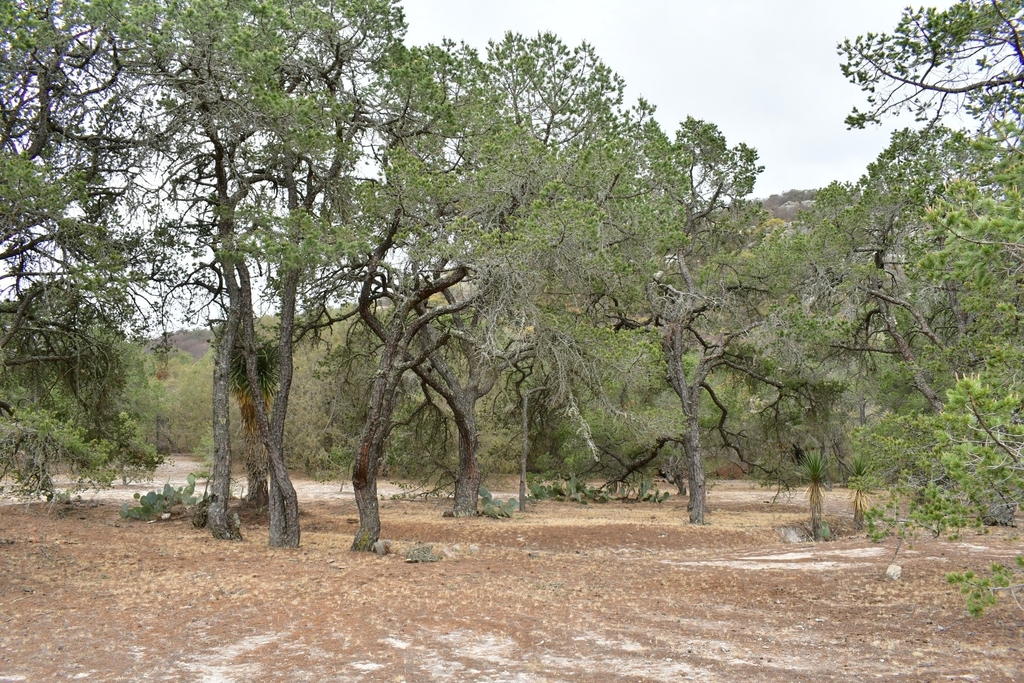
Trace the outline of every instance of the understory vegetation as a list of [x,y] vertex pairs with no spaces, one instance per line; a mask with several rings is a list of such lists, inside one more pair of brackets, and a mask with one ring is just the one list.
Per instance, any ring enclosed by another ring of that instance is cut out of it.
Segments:
[[[481,53],[463,44],[406,46],[403,11],[393,0],[314,2],[307,0],[32,0],[0,6],[0,480],[4,493],[50,498],[75,488],[144,479],[169,453],[199,453],[209,458],[206,525],[218,539],[239,537],[229,513],[231,460],[246,463],[248,502],[268,513],[273,546],[300,544],[298,502],[288,469],[351,483],[360,515],[352,550],[368,551],[380,540],[377,477],[412,481],[420,493],[451,496],[451,515],[513,515],[525,493],[586,503],[618,498],[657,503],[668,495],[652,482],[660,473],[688,497],[689,521],[704,524],[709,476],[747,476],[777,487],[808,487],[812,535],[826,541],[821,498],[834,482],[850,486],[855,523],[876,536],[922,532],[950,536],[983,524],[1009,524],[1024,495],[1024,434],[1021,330],[1024,257],[1021,2],[963,0],[944,10],[908,10],[892,34],[871,34],[840,44],[844,76],[867,93],[868,110],[850,114],[854,127],[908,110],[922,125],[899,131],[859,180],[760,200],[750,197],[761,167],[754,148],[728,140],[715,124],[690,118],[665,131],[647,101],[626,102],[624,83],[587,43],[571,48],[553,34],[499,36]],[[1014,570],[1000,567],[987,578],[954,576],[981,609],[994,591],[1013,586]],[[194,494],[189,490],[154,492],[124,514],[142,519]],[[524,480],[519,500],[496,501],[482,485],[489,475],[518,475]],[[941,125],[954,108],[974,127],[958,131]]]

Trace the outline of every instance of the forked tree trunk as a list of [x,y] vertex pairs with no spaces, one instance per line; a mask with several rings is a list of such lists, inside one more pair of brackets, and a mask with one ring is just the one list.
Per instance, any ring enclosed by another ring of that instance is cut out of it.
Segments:
[[[268,458],[269,480],[268,485],[269,507],[269,545],[276,547],[299,547],[300,532],[297,496],[287,471],[282,446],[285,419],[292,376],[292,339],[294,328],[295,294],[297,275],[293,270],[283,276],[279,337],[281,369],[271,422],[262,391],[253,391],[252,396],[255,416]],[[243,312],[241,326],[249,387],[259,387],[256,338],[254,325],[249,272],[243,262],[236,265],[239,277],[239,289]]]
[[[456,479],[452,515],[456,517],[474,516],[478,513],[479,493],[482,476],[478,458],[480,440],[476,412],[477,402],[493,388],[497,375],[485,366],[478,351],[466,344],[462,350],[468,369],[468,377],[463,380],[441,354],[436,352],[429,355],[429,368],[419,367],[413,368],[417,375],[443,398],[451,411],[457,428],[459,443],[459,458]],[[423,330],[424,344],[436,345],[441,335],[427,325]]]
[[689,478],[689,496],[688,509],[690,522],[694,524],[704,524],[706,511],[706,484],[703,455],[700,442],[699,419],[700,398],[704,382],[718,361],[715,356],[701,356],[692,372],[692,377],[688,376],[682,360],[686,350],[682,328],[678,325],[670,325],[664,334],[662,342],[667,366],[667,376],[679,399],[686,423],[687,430],[682,442],[687,462]]
[[[360,439],[353,468],[353,487],[360,519],[360,525],[351,547],[352,551],[370,551],[379,538],[381,529],[377,496],[376,478],[386,439],[390,433],[398,386],[405,372],[414,367],[423,360],[406,358],[416,336],[432,321],[444,314],[461,310],[462,305],[445,306],[423,310],[418,308],[436,294],[445,291],[465,278],[469,271],[460,267],[409,294],[400,304],[391,296],[390,321],[385,325],[375,317],[373,307],[376,301],[373,292],[375,277],[366,276],[361,290],[358,305],[361,318],[383,343],[378,369],[372,386],[367,417]],[[369,267],[369,273],[377,273],[376,268],[393,246],[392,239],[400,224],[396,222],[391,225],[392,233],[376,248]],[[414,319],[408,319],[412,312],[418,313]],[[432,352],[428,349],[424,352],[428,355]]]

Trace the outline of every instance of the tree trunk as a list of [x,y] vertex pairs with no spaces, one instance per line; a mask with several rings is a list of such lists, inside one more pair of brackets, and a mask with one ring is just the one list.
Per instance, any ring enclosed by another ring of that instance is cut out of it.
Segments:
[[855,531],[861,531],[865,528],[864,519],[864,506],[859,500],[855,499],[854,508],[854,513],[853,522]]
[[938,395],[930,385],[924,371],[918,363],[909,343],[899,330],[897,322],[885,300],[875,296],[878,307],[886,326],[887,331],[895,343],[900,355],[912,371],[913,377],[913,384],[928,402],[934,412],[938,413],[942,412],[944,406]]
[[[300,527],[297,495],[287,470],[284,455],[284,431],[293,373],[293,350],[294,328],[299,272],[293,268],[284,272],[282,278],[281,306],[279,336],[280,369],[279,386],[274,398],[273,412],[267,430],[270,443],[266,444],[269,470],[268,492],[270,500],[270,545],[277,547],[298,547],[300,542]],[[250,381],[256,377],[256,348],[254,343],[252,360],[248,361]]]
[[519,503],[519,512],[526,512],[526,483],[527,463],[529,451],[529,429],[528,400],[530,392],[528,391],[523,393],[522,406],[522,448],[520,462]]
[[[292,270],[283,276],[282,306],[280,322],[280,336],[281,372],[273,410],[273,425],[268,416],[267,406],[262,391],[252,391],[254,412],[268,457],[269,475],[268,489],[269,499],[269,544],[273,547],[299,547],[300,535],[297,495],[289,477],[283,455],[283,430],[292,375],[292,339],[294,322],[296,274]],[[241,324],[249,387],[260,387],[257,364],[257,348],[251,296],[251,283],[247,267],[243,262],[236,265],[239,278],[239,290],[243,311]]]
[[[440,394],[452,412],[459,436],[459,458],[452,515],[456,517],[472,516],[477,514],[482,473],[478,462],[479,430],[476,417],[476,405],[480,398],[488,393],[493,387],[497,374],[488,372],[477,349],[467,345],[462,348],[470,375],[465,382],[461,381],[457,373],[438,352],[429,354],[430,371],[418,366],[412,369],[429,386]],[[423,329],[423,345],[432,346],[438,343],[440,335],[428,324]]]
[[[459,468],[455,486],[454,513],[455,517],[476,516],[478,509],[479,490],[482,476],[477,455],[479,443],[479,431],[476,423],[475,400],[468,397],[459,397],[464,400],[453,401],[453,411],[459,435]],[[454,409],[457,403],[458,409]]]
[[379,539],[381,528],[377,495],[376,476],[385,440],[390,429],[390,422],[394,404],[394,395],[401,372],[395,368],[395,352],[393,348],[386,347],[381,359],[380,371],[375,379],[371,393],[369,409],[353,469],[353,488],[359,516],[360,524],[350,550],[369,552]]
[[402,351],[406,342],[404,321],[397,315],[386,330],[378,329],[385,342],[371,392],[368,411],[353,467],[353,488],[359,514],[360,524],[351,547],[352,551],[369,552],[379,539],[381,529],[377,491],[376,478],[386,439],[390,431],[398,385],[405,371],[401,364]]
[[[361,436],[353,469],[353,487],[360,517],[360,526],[350,548],[354,551],[370,551],[380,535],[380,521],[377,497],[376,478],[385,441],[391,430],[391,423],[399,382],[406,371],[415,368],[423,359],[407,359],[408,352],[416,337],[430,322],[443,314],[460,310],[462,306],[445,306],[416,311],[429,298],[455,285],[467,276],[468,271],[461,267],[409,294],[401,303],[391,295],[390,321],[386,326],[375,317],[373,309],[376,300],[373,291],[378,265],[393,245],[391,240],[398,225],[397,221],[392,226],[392,232],[376,249],[369,266],[369,272],[360,291],[358,308],[360,316],[383,344],[379,365],[371,391],[368,414]],[[414,311],[419,313],[411,322],[407,316]]]
[[822,505],[820,485],[811,483],[810,503],[811,527],[812,537],[815,542],[822,540]]
[[268,460],[266,450],[257,434],[246,434],[246,453],[245,466],[247,478],[247,491],[246,500],[258,509],[267,509],[269,505],[268,478]]
[[704,525],[706,509],[706,483],[699,428],[699,400],[704,382],[715,365],[715,357],[702,356],[693,371],[693,378],[688,378],[682,360],[685,350],[682,327],[676,324],[670,324],[664,334],[662,343],[667,365],[667,376],[680,401],[683,414],[686,419],[687,430],[683,440],[683,447],[687,462],[689,477],[689,499],[688,506],[690,523]]
[[684,464],[686,461],[685,450],[683,459],[676,455],[671,456],[663,469],[665,473],[674,485],[676,485],[679,496],[687,496],[689,475],[687,468]]
[[687,460],[689,475],[689,497],[688,506],[690,522],[694,524],[704,524],[706,509],[706,482],[704,470],[703,455],[701,449],[698,417],[695,399],[689,402],[692,407],[688,410],[684,407],[687,419],[687,432],[683,441],[684,450]]
[[[227,317],[217,343],[213,376],[213,431],[214,445],[212,477],[207,518],[207,525],[215,539],[228,540],[239,538],[237,529],[232,528],[227,515],[227,507],[230,496],[231,452],[229,415],[230,373],[232,351],[234,347],[241,307],[237,295],[237,287],[232,273],[228,285],[229,291]],[[230,273],[230,267],[225,267],[224,271]]]

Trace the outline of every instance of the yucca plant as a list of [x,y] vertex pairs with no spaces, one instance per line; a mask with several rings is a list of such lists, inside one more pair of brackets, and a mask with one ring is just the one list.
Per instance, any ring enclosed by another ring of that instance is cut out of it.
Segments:
[[[247,477],[247,491],[246,500],[252,503],[258,508],[264,508],[269,504],[268,477],[268,462],[266,450],[263,446],[257,424],[252,392],[249,383],[244,352],[240,346],[234,349],[230,374],[230,386],[240,410],[242,431],[245,442],[244,458]],[[258,347],[256,355],[259,389],[269,412],[278,381],[280,366],[279,348],[266,342]]]
[[854,518],[854,528],[859,531],[864,529],[864,517],[868,506],[867,497],[870,492],[870,468],[868,458],[860,453],[852,458],[850,469],[850,475],[847,486],[853,492],[852,499]]
[[809,483],[808,493],[810,504],[812,537],[816,541],[822,540],[823,532],[822,516],[823,496],[827,473],[827,460],[819,453],[812,452],[807,454],[799,469],[800,473]]

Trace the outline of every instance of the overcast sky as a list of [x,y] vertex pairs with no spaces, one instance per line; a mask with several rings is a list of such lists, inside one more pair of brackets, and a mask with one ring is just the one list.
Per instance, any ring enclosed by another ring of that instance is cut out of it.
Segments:
[[587,40],[607,64],[625,79],[629,101],[642,96],[658,107],[657,120],[672,131],[688,115],[718,124],[731,144],[744,142],[756,148],[765,167],[754,192],[759,198],[787,190],[821,187],[834,180],[855,181],[884,147],[892,130],[915,123],[906,115],[882,128],[850,132],[842,122],[853,105],[863,103],[862,93],[841,76],[836,46],[842,39],[870,32],[891,32],[908,0],[404,0],[409,44],[425,44],[447,38],[466,42],[483,52],[489,39],[499,39],[507,30],[529,35],[551,30],[571,47]]

